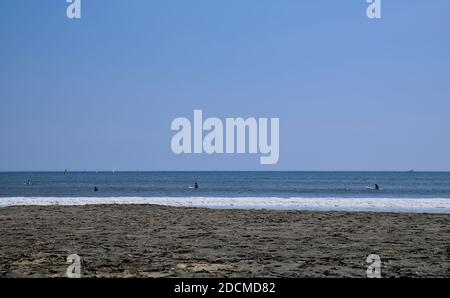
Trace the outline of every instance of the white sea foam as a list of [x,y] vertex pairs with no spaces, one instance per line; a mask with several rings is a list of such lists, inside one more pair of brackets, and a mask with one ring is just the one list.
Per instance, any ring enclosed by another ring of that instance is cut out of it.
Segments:
[[50,197],[8,197],[6,198],[0,198],[0,206],[13,206],[36,205],[44,206],[49,205],[79,205],[102,204],[152,204],[169,206],[188,207],[200,207],[230,209],[263,209],[286,210],[310,210],[333,211],[378,211],[401,212],[434,213],[450,213],[450,199],[446,198],[330,198],[303,198],[295,197],[291,198],[269,197],[168,197],[68,197],[64,198]]

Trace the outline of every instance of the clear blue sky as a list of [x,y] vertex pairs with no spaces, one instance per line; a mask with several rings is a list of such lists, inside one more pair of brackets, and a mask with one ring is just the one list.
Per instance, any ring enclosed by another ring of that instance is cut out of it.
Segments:
[[[136,170],[450,170],[450,0],[383,0],[383,18],[377,22],[366,19],[366,0],[279,0],[169,0],[132,0],[82,0],[82,20],[68,20],[65,14],[67,3],[63,0],[0,0],[0,171],[17,170]],[[171,121],[178,116],[192,117],[193,109],[203,109],[205,116],[226,117],[280,117],[280,162],[274,166],[259,166],[259,155],[175,155],[170,151]]]

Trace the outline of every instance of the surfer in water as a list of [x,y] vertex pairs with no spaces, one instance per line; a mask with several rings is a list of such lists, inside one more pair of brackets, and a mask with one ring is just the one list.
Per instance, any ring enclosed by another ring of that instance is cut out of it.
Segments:
[[377,191],[381,190],[381,189],[378,184],[374,183],[376,184],[370,186],[366,186],[366,189],[373,190],[373,191]]
[[94,190],[95,193],[96,191],[97,193],[98,189],[95,185]]
[[198,189],[198,183],[196,181],[194,184],[194,188],[197,189]]
[[26,183],[27,186],[31,186],[31,184],[32,184],[30,179],[28,179]]

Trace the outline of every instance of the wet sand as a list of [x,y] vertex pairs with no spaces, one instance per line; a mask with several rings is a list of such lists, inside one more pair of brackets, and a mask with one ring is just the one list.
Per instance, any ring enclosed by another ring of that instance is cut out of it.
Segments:
[[81,258],[81,277],[366,277],[366,257],[371,254],[378,254],[381,258],[381,277],[450,277],[450,215],[428,214],[266,211],[244,210],[222,210],[191,208],[179,208],[149,205],[93,205],[73,207],[52,206],[40,207],[33,206],[0,208],[0,277],[66,277],[66,257],[71,254],[78,254]]

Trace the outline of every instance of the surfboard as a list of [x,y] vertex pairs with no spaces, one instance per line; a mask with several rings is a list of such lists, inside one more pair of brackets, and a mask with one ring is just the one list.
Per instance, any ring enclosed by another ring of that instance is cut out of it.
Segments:
[[366,186],[366,189],[377,191],[381,191],[383,189],[381,188],[377,189],[373,186]]

